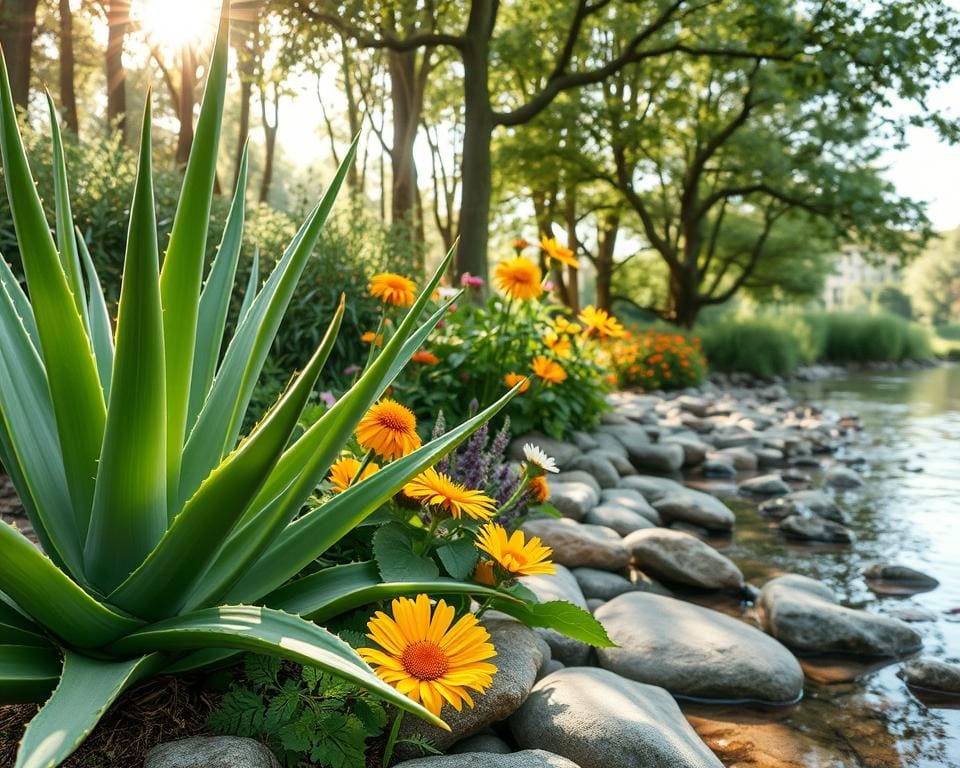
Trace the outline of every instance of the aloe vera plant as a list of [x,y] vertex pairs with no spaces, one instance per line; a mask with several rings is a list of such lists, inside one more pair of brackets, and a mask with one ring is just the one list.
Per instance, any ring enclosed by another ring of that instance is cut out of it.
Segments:
[[271,654],[330,671],[437,725],[443,721],[381,681],[349,646],[312,621],[397,594],[458,592],[509,600],[502,592],[447,579],[423,584],[381,584],[375,568],[360,563],[297,578],[299,572],[501,408],[512,393],[442,437],[401,458],[316,509],[301,510],[367,409],[380,397],[449,306],[427,308],[449,256],[354,386],[311,427],[294,440],[294,429],[336,336],[344,309],[342,303],[313,357],[248,435],[240,437],[242,421],[270,345],[355,152],[355,144],[329,187],[261,287],[249,284],[236,332],[225,339],[225,325],[242,239],[246,160],[217,252],[204,281],[203,270],[226,80],[227,22],[224,13],[212,57],[196,132],[168,245],[160,265],[151,176],[151,111],[147,98],[115,333],[87,247],[72,225],[67,176],[55,111],[50,103],[55,176],[55,237],[43,213],[17,126],[5,65],[0,67],[0,143],[5,181],[26,277],[26,292],[0,258],[0,460],[14,482],[43,550],[10,525],[0,525],[0,702],[46,701],[23,735],[16,768],[57,766],[76,748],[120,693],[146,676],[200,668],[245,650]]

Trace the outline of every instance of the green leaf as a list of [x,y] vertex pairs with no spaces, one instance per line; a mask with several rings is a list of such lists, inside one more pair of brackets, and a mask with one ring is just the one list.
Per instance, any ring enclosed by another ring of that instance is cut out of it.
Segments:
[[373,536],[373,551],[380,574],[384,581],[428,581],[439,577],[439,570],[434,561],[415,552],[423,545],[423,535],[416,536],[410,526],[397,522],[392,522],[380,527]]
[[201,294],[200,301],[187,424],[189,429],[195,422],[211,386],[219,359],[235,276],[241,250],[245,211],[245,200],[248,160],[248,146],[245,142],[241,158],[235,192],[220,244]]
[[114,355],[113,334],[106,302],[95,267],[84,239],[77,230],[77,240],[84,267],[88,288],[88,312],[92,345],[96,360],[97,369],[104,397],[109,398]]
[[260,255],[259,247],[254,248],[251,268],[238,316],[238,322],[242,322],[256,297],[259,287]]
[[173,522],[161,540],[143,563],[110,597],[110,602],[140,615],[155,618],[171,615],[180,609],[225,540],[227,534],[241,516],[281,454],[293,431],[334,342],[344,309],[342,299],[327,335],[304,370],[261,423],[214,472],[210,474]]
[[85,532],[91,506],[105,419],[105,406],[94,359],[81,315],[78,311],[45,217],[28,164],[18,127],[5,63],[0,55],[0,147],[7,193],[42,349],[41,353],[49,385],[72,506],[81,533]]
[[145,653],[153,651],[180,651],[191,648],[227,648],[270,654],[306,665],[317,666],[369,690],[398,707],[440,727],[445,727],[444,722],[378,678],[353,649],[325,630],[299,617],[271,609],[249,606],[225,606],[197,611],[160,622],[131,633],[113,645],[112,650],[117,653]]
[[151,155],[151,104],[148,92],[143,119],[137,179],[131,209],[117,324],[116,347],[106,425],[92,513],[84,551],[87,577],[105,594],[115,588],[148,556],[167,528],[167,479],[166,464],[167,432],[163,324],[159,285],[159,254],[157,245]]
[[495,600],[491,606],[516,618],[531,627],[541,627],[553,629],[569,637],[589,644],[596,647],[616,647],[615,643],[610,640],[602,624],[587,611],[571,603],[564,601],[554,601],[533,604]]
[[68,649],[65,653],[62,676],[53,694],[27,727],[20,744],[14,768],[56,768],[84,741],[110,706],[123,691],[158,668],[162,660],[155,655],[120,661],[107,661],[86,657]]
[[0,600],[0,645],[24,645],[42,647],[51,647],[41,628],[10,605]]
[[41,348],[33,310],[23,289],[6,260],[0,254],[0,283],[6,290],[12,300],[16,313],[19,317],[33,345],[39,354]]
[[447,572],[452,578],[459,580],[465,580],[473,574],[479,557],[479,553],[473,541],[468,538],[461,538],[437,548],[436,553]]
[[0,648],[0,700],[7,704],[22,703],[30,703],[42,701],[56,685],[60,675],[60,663],[59,654],[52,646],[40,647],[33,645],[14,645],[2,644]]
[[[185,494],[180,494],[178,488],[189,404],[198,318],[198,308],[212,199],[215,183],[217,158],[226,87],[229,27],[229,0],[224,0],[218,33],[208,71],[201,107],[161,273],[160,284],[163,309],[167,404],[167,448],[168,498],[171,504],[192,494],[199,482]],[[212,464],[205,467],[203,477],[212,468]]]

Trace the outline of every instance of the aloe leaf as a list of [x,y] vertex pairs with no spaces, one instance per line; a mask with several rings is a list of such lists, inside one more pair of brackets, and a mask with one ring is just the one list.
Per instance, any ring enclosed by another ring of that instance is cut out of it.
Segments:
[[41,348],[33,310],[23,289],[6,260],[0,254],[0,285],[6,288],[8,294],[13,302],[16,313],[20,318],[35,349],[40,353]]
[[113,335],[107,306],[101,284],[87,246],[78,230],[76,234],[88,286],[88,312],[91,340],[104,398],[109,398],[114,354]]
[[80,648],[97,648],[142,625],[140,621],[121,615],[92,597],[55,565],[15,528],[5,523],[0,523],[0,583],[5,594],[41,625],[73,646]]
[[89,327],[86,306],[83,300],[83,285],[80,272],[80,262],[72,215],[64,153],[58,115],[52,98],[48,91],[46,95],[50,119],[53,157],[55,212],[57,243],[61,262],[78,311],[83,319],[85,326]]
[[87,657],[68,649],[65,653],[62,675],[59,683],[46,703],[29,724],[22,738],[14,768],[55,768],[74,752],[93,729],[110,706],[123,691],[160,667],[162,659],[156,654],[120,661],[106,661]]
[[151,110],[149,93],[144,112],[137,180],[132,203],[118,315],[115,358],[107,420],[91,519],[85,547],[85,571],[92,582],[106,594],[124,580],[145,559],[163,535],[167,525],[166,408],[163,325],[159,284],[159,255],[157,246],[151,158]]
[[43,647],[51,647],[49,642],[43,633],[43,629],[7,603],[0,601],[0,645],[25,645]]
[[171,615],[182,607],[208,562],[212,561],[219,547],[256,493],[288,441],[336,338],[345,305],[342,300],[325,338],[309,363],[284,396],[248,438],[208,477],[172,523],[166,534],[143,564],[110,597],[111,603],[151,618]]
[[168,498],[171,504],[182,498],[177,492],[189,404],[198,318],[198,308],[211,207],[216,175],[216,165],[226,87],[229,26],[229,0],[224,0],[218,33],[208,73],[195,134],[186,169],[160,279],[163,314],[166,369],[167,413],[167,445]]
[[257,294],[259,286],[260,258],[260,254],[259,247],[254,247],[251,269],[246,286],[238,316],[238,322],[242,322],[250,308]]
[[209,391],[220,355],[226,321],[241,249],[245,212],[245,196],[247,180],[248,148],[246,143],[243,149],[236,188],[219,247],[200,297],[200,301],[187,425],[192,426]]
[[17,311],[16,304],[8,289],[6,280],[0,287],[0,440],[4,465],[11,477],[38,536],[51,557],[76,577],[83,579],[82,541],[74,515],[63,463],[53,407],[42,362]]
[[58,652],[51,646],[44,647],[0,644],[0,701],[6,704],[39,702],[43,700],[55,686],[60,675],[60,661]]
[[416,475],[434,464],[504,407],[519,389],[519,384],[490,406],[459,426],[404,457],[392,462],[360,483],[354,485],[288,525],[256,563],[247,569],[227,595],[227,601],[240,601],[245,594],[252,600],[275,589],[295,575],[387,501]]
[[0,147],[7,193],[32,303],[54,410],[73,512],[84,531],[89,516],[105,419],[105,405],[89,340],[53,241],[25,154],[18,126],[5,64],[0,55]]
[[184,448],[180,492],[181,503],[194,492],[204,478],[232,448],[238,438],[244,415],[263,365],[293,293],[355,155],[357,146],[355,141],[321,201],[299,231],[245,315],[229,345],[212,387]]
[[146,653],[154,651],[178,651],[190,648],[225,648],[261,653],[320,668],[359,685],[398,707],[440,727],[447,728],[442,720],[380,680],[352,648],[334,635],[303,618],[267,608],[248,606],[224,606],[205,609],[152,624],[117,641],[111,648],[115,653]]

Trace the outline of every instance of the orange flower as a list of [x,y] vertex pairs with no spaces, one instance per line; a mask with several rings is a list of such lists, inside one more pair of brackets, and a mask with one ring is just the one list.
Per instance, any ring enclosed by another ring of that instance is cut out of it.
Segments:
[[408,454],[421,446],[422,442],[416,431],[416,418],[409,409],[390,399],[384,399],[370,408],[357,427],[356,434],[358,441],[363,448],[374,451],[383,458],[394,459]]
[[552,332],[548,332],[544,337],[544,343],[553,353],[559,357],[569,357],[572,351],[572,347],[569,337],[565,335],[561,336]]
[[561,383],[568,378],[566,371],[557,363],[544,356],[538,356],[533,359],[531,367],[534,373],[548,384]]
[[496,586],[496,581],[494,573],[494,565],[492,561],[480,559],[477,563],[472,577],[474,582],[488,586]]
[[381,347],[383,343],[383,334],[377,334],[373,331],[367,331],[362,334],[361,339],[363,343],[371,344],[375,341],[377,347]]
[[550,492],[545,474],[531,479],[528,487],[533,498],[538,503],[545,503],[550,497]]
[[463,513],[474,519],[486,520],[493,516],[496,510],[496,501],[480,491],[468,489],[462,484],[456,482],[446,475],[433,468],[428,468],[404,486],[403,491],[406,496],[431,506],[440,508],[458,520]]
[[580,320],[586,328],[584,333],[588,335],[595,331],[601,338],[612,337],[616,338],[624,336],[625,330],[621,324],[611,315],[604,310],[595,308],[591,305],[585,308],[578,316]]
[[541,238],[540,246],[549,258],[567,265],[575,269],[579,268],[579,264],[572,250],[559,244],[556,239],[544,237]]
[[372,277],[368,288],[370,296],[381,299],[384,303],[399,307],[408,307],[412,305],[415,299],[415,293],[416,287],[413,281],[403,276],[392,273],[381,273]]
[[495,269],[494,281],[499,289],[513,299],[524,300],[534,299],[540,296],[542,291],[540,267],[521,255],[512,259],[500,262]]
[[504,376],[504,382],[507,387],[511,389],[518,384],[521,384],[519,391],[520,394],[524,393],[530,388],[529,380],[527,376],[515,373],[509,373]]
[[343,492],[355,482],[360,482],[378,471],[380,467],[375,463],[368,463],[359,477],[356,475],[362,463],[354,457],[344,456],[334,462],[330,469],[329,480],[337,492]]
[[426,350],[417,350],[411,357],[411,361],[417,363],[429,365],[435,365],[440,362],[439,358],[434,354]]
[[516,238],[511,242],[512,248],[519,252],[523,250],[528,247],[529,247],[529,243],[525,239],[521,238]]

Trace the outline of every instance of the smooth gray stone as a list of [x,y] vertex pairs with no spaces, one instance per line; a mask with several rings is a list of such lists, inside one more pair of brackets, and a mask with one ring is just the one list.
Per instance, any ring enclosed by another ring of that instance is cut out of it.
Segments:
[[615,504],[599,504],[587,513],[583,519],[585,523],[610,527],[623,537],[634,531],[654,527],[654,523],[647,518],[625,507]]
[[634,566],[658,580],[691,586],[703,589],[721,589],[738,590],[743,584],[743,575],[732,561],[696,537],[684,532],[661,528],[635,531],[623,539],[623,543],[630,552]]
[[554,474],[549,475],[548,479],[553,482],[562,484],[581,483],[591,486],[598,496],[602,489],[597,479],[589,472],[582,469],[574,469],[572,466],[575,461],[582,457],[582,455],[570,462],[570,469]]
[[199,736],[160,744],[149,751],[145,759],[144,768],[279,768],[279,764],[270,750],[259,742],[249,738],[229,736],[199,737]]
[[526,747],[546,745],[586,768],[722,768],[722,764],[700,739],[686,720],[671,696],[663,689],[625,679],[603,669],[575,667],[558,671],[538,682],[524,706],[510,719],[510,727],[519,745]]
[[589,435],[601,450],[616,453],[621,456],[624,460],[628,460],[628,455],[627,450],[623,443],[612,434],[608,432],[597,431]]
[[552,753],[538,749],[506,754],[487,752],[460,753],[453,755],[423,757],[395,764],[393,768],[580,768],[576,763]]
[[616,489],[605,489],[600,496],[601,503],[614,505],[626,508],[644,517],[657,526],[662,522],[659,514],[649,503],[639,491],[621,487]]
[[737,473],[736,469],[731,461],[717,458],[712,458],[705,461],[702,466],[702,472],[705,477],[718,478],[734,478]]
[[799,664],[790,652],[776,640],[744,622],[713,610],[672,598],[641,592],[632,592],[614,598],[596,612],[596,616],[618,647],[596,649],[601,666],[631,679],[663,687],[678,696],[717,701],[757,701],[780,704],[797,700],[802,694],[803,674]]
[[620,474],[610,459],[594,453],[579,455],[569,466],[575,470],[581,470],[589,474],[595,481],[600,489],[617,487],[620,479]]
[[627,452],[628,456],[635,450],[639,450],[645,445],[650,444],[650,439],[645,429],[635,423],[630,423],[613,425],[609,424],[602,425],[598,427],[597,431],[611,436],[616,439]]
[[513,750],[507,743],[493,733],[480,733],[462,740],[458,742],[449,750],[449,754],[471,753],[478,752],[500,754],[511,754]]
[[606,601],[627,592],[633,591],[637,588],[631,581],[619,575],[606,571],[590,568],[574,568],[572,572],[578,583],[584,596],[588,599],[600,599]]
[[630,555],[616,532],[603,526],[582,524],[570,519],[545,518],[526,521],[522,527],[527,536],[538,536],[544,544],[553,550],[552,561],[570,567],[590,567],[615,571],[626,567],[630,559]]
[[784,459],[783,451],[772,448],[764,447],[753,449],[756,456],[760,467],[765,467],[778,466],[783,463]]
[[723,448],[717,452],[722,456],[732,460],[736,469],[742,471],[751,471],[757,469],[758,465],[758,461],[757,457],[752,451],[747,448],[734,446]]
[[574,431],[571,435],[571,439],[574,445],[581,451],[586,452],[600,448],[600,444],[588,433],[583,431]]
[[910,685],[933,691],[957,695],[960,694],[960,665],[952,664],[927,657],[921,657],[910,661],[904,665],[900,672],[900,676]]
[[599,495],[592,485],[580,482],[558,482],[552,478],[548,478],[548,486],[550,493],[549,503],[553,505],[563,516],[575,520],[581,520],[587,512],[599,503]]
[[831,487],[841,489],[850,489],[860,487],[864,485],[864,479],[856,472],[846,467],[841,467],[837,466],[830,469],[827,473],[825,480],[826,484]]
[[669,474],[680,470],[684,462],[684,450],[680,445],[673,443],[637,445],[633,449],[628,448],[629,459],[638,471],[649,471]]
[[684,485],[672,479],[647,475],[637,475],[621,478],[620,487],[636,491],[642,495],[647,501],[653,504],[660,499],[670,494],[687,491]]
[[815,515],[792,514],[779,522],[779,529],[790,538],[807,541],[814,541],[830,543],[852,543],[855,539],[855,535],[851,530],[840,524]]
[[[541,602],[560,600],[569,602],[587,611],[586,600],[572,572],[561,564],[556,564],[556,574],[546,574],[522,577],[519,582],[533,591]],[[537,628],[536,632],[546,641],[550,648],[553,660],[572,665],[579,665],[586,662],[590,654],[590,646],[584,642],[576,640],[551,629]]]
[[598,448],[590,451],[587,455],[594,457],[599,457],[607,460],[612,464],[619,475],[629,475],[636,474],[636,470],[625,455],[616,451],[605,448]]
[[761,496],[779,496],[788,494],[791,491],[789,485],[777,474],[767,474],[745,479],[739,486],[739,491],[748,495]]
[[663,496],[653,501],[654,507],[666,523],[683,522],[702,527],[708,530],[727,531],[735,526],[735,515],[724,503],[714,496],[698,490],[681,487],[681,491]]
[[705,461],[707,453],[712,449],[712,446],[697,439],[678,436],[671,436],[663,439],[661,444],[675,444],[680,446],[683,451],[682,467],[688,467],[697,466]]
[[757,604],[767,631],[790,648],[802,653],[844,653],[868,656],[894,657],[916,652],[922,645],[922,637],[906,624],[895,619],[845,607],[838,604],[829,588],[821,582],[796,574],[788,574],[771,580],[761,590]]
[[939,581],[935,578],[918,570],[898,564],[885,563],[871,564],[863,572],[864,577],[868,579],[899,583],[909,586],[919,586],[930,589],[939,586]]

